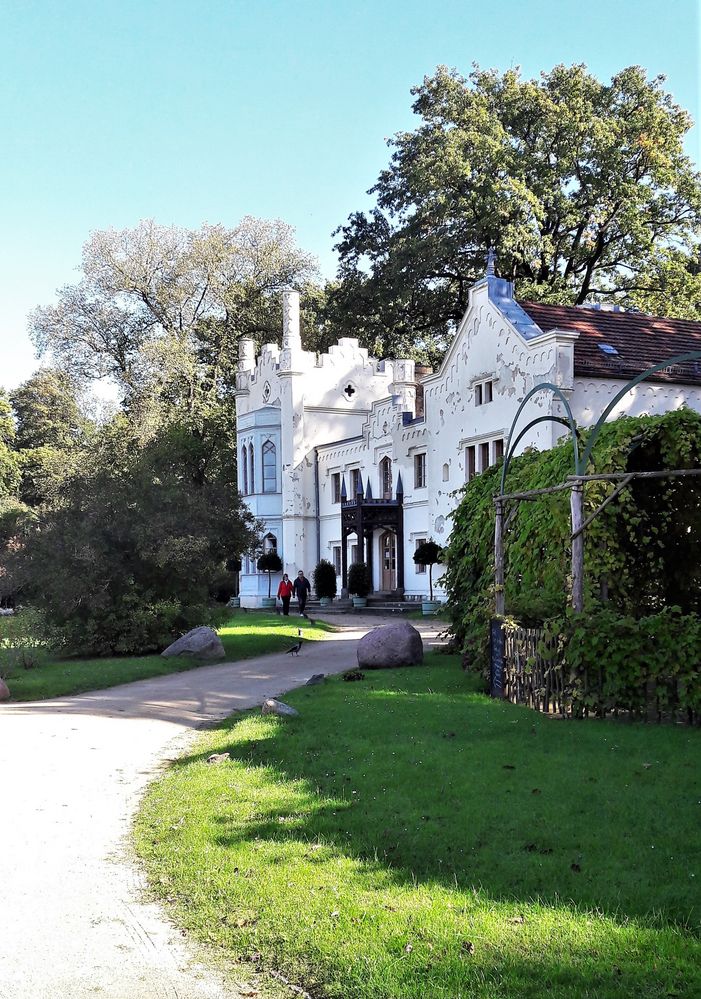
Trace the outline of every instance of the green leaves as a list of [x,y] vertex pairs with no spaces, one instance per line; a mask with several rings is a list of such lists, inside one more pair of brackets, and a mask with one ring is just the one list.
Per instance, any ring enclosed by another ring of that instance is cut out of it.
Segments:
[[395,135],[391,160],[372,189],[378,204],[368,213],[353,213],[339,231],[340,285],[331,295],[330,309],[338,325],[360,332],[365,344],[386,357],[406,354],[435,363],[466,307],[468,288],[483,273],[486,249],[495,246],[499,274],[516,282],[518,296],[575,305],[593,296],[608,296],[668,314],[669,291],[674,290],[673,315],[695,315],[699,307],[698,282],[686,267],[701,226],[701,183],[682,146],[692,120],[664,91],[662,78],[648,79],[641,67],[628,67],[606,84],[595,79],[583,65],[559,66],[535,80],[523,80],[517,71],[497,72],[477,69],[466,78],[441,66],[413,90],[418,128]]
[[[585,544],[585,595],[588,609],[595,610],[608,602],[612,614],[627,621],[650,618],[676,605],[684,615],[701,613],[701,483],[697,477],[633,481],[587,528]],[[507,613],[528,625],[562,617],[567,609],[570,566],[570,516],[567,492],[559,492],[519,505],[505,537],[505,592]],[[488,623],[494,608],[494,496],[499,490],[500,465],[471,480],[453,517],[454,527],[445,555],[446,579],[453,632],[471,665],[484,669],[487,664]],[[624,418],[604,425],[594,450],[593,465],[596,471],[640,471],[667,468],[701,468],[701,415],[684,409],[655,417]],[[573,468],[572,444],[566,442],[546,452],[521,455],[510,466],[507,491],[525,491],[562,482]],[[615,487],[610,483],[596,482],[585,486],[585,516],[592,512]],[[572,639],[570,655],[575,657],[578,644],[585,641],[583,620],[574,632],[565,629]],[[597,661],[610,658],[603,631],[598,634]],[[636,649],[621,638],[622,657],[636,661]]]

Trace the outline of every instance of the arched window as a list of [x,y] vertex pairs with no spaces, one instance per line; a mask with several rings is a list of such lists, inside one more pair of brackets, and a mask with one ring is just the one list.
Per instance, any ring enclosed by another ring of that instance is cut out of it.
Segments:
[[392,495],[392,463],[390,457],[384,457],[380,463],[380,480],[381,494],[383,499],[391,499]]
[[248,495],[248,449],[245,444],[242,449],[242,490],[244,495]]
[[277,540],[276,536],[269,532],[264,538],[263,545],[265,554],[272,552],[277,552]]
[[249,476],[250,492],[255,494],[255,485],[254,462],[254,450],[252,442],[249,446]]
[[273,442],[269,440],[263,444],[262,451],[263,485],[263,492],[267,493],[276,491],[276,448]]

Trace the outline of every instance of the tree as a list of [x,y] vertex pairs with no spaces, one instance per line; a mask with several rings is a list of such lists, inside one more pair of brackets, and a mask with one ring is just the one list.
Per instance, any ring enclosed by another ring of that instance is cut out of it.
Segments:
[[10,403],[5,392],[0,389],[0,502],[17,497],[21,475],[21,467],[19,458],[15,448],[16,438],[15,427]]
[[495,247],[498,274],[515,282],[519,297],[575,304],[600,296],[635,305],[635,295],[664,289],[664,270],[658,275],[659,254],[675,250],[692,255],[701,226],[701,182],[681,146],[692,120],[663,89],[663,77],[648,80],[640,66],[623,69],[608,85],[598,81],[581,65],[558,66],[538,80],[523,80],[516,69],[501,74],[476,68],[468,79],[443,67],[412,91],[420,126],[394,136],[392,160],[371,190],[378,202],[369,213],[355,212],[339,231],[340,285],[331,295],[330,310],[338,325],[359,330],[365,344],[379,353],[438,359],[466,307],[469,286],[484,274],[487,247]]
[[258,543],[254,522],[236,493],[233,465],[221,466],[208,450],[208,443],[183,424],[171,423],[145,441],[122,414],[99,431],[90,448],[85,448],[81,462],[61,484],[56,497],[37,511],[10,565],[10,575],[23,579],[26,593],[62,633],[67,649],[73,653],[102,654],[145,652],[164,647],[178,631],[206,622],[209,616],[209,590],[221,576],[228,559]]
[[283,566],[280,558],[275,550],[271,550],[261,555],[257,562],[257,567],[259,571],[268,573],[268,598],[271,598],[271,585],[272,573],[282,571]]
[[429,567],[429,588],[430,592],[429,599],[433,602],[432,577],[432,571],[433,565],[442,562],[443,549],[430,539],[417,546],[413,556],[413,560],[415,564]]
[[47,447],[58,449],[67,449],[83,442],[88,426],[88,422],[82,410],[76,385],[66,372],[56,369],[41,368],[11,394],[10,398],[16,421],[16,447],[20,449]]
[[82,282],[59,290],[57,305],[35,309],[29,320],[30,334],[41,357],[47,355],[81,381],[111,376],[122,389],[126,399],[150,387],[192,405],[195,398],[233,385],[238,339],[245,334],[260,342],[278,338],[281,325],[280,291],[288,285],[301,286],[316,277],[314,259],[296,246],[292,228],[280,221],[264,221],[247,216],[234,228],[206,225],[191,231],[144,221],[132,230],[95,232],[84,246]]

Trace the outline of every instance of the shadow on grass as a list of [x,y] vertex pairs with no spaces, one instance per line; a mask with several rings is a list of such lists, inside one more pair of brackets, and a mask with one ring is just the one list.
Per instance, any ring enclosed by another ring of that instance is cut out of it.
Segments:
[[[659,926],[677,925],[696,934],[699,930],[701,865],[698,767],[701,733],[687,729],[593,721],[562,722],[477,695],[456,667],[438,669],[369,674],[363,684],[334,681],[319,689],[297,691],[290,699],[302,714],[292,721],[250,716],[218,725],[217,750],[227,749],[235,764],[254,772],[258,791],[253,812],[229,807],[211,813],[218,844],[227,847],[257,840],[284,848],[300,842],[323,844],[353,859],[375,879],[380,868],[394,885],[432,884],[464,890],[482,889],[494,900],[564,905]],[[181,768],[205,759],[212,747],[180,761]]]

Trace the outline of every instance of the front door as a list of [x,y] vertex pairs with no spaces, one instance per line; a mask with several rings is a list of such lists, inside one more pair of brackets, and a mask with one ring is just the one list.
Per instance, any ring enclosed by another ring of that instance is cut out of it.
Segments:
[[387,531],[382,534],[380,538],[381,572],[381,589],[384,591],[393,591],[396,587],[396,535],[392,532]]

